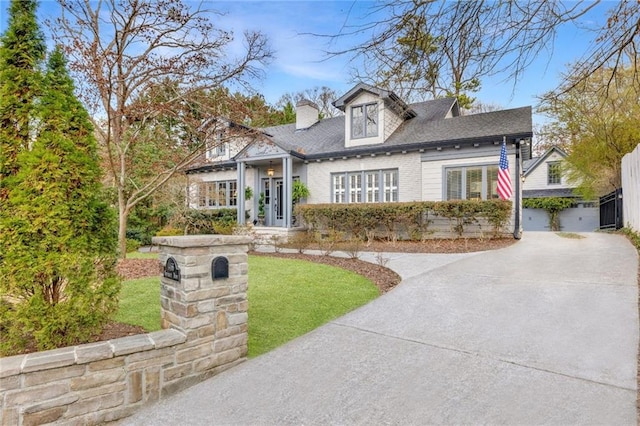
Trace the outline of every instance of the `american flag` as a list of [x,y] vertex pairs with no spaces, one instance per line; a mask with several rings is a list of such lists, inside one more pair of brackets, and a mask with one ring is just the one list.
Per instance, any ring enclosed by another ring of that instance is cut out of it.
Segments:
[[500,197],[504,200],[506,200],[510,198],[512,194],[512,190],[509,166],[506,149],[506,144],[503,140],[503,143],[501,149],[499,165],[498,180],[497,187],[497,191]]

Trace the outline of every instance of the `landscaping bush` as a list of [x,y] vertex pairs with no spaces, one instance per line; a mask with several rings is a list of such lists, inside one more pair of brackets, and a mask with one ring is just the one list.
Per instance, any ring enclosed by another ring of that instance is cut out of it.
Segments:
[[430,226],[437,217],[449,219],[453,236],[461,236],[464,232],[466,224],[478,223],[480,219],[486,220],[492,227],[493,234],[498,235],[509,220],[511,212],[511,202],[499,200],[479,201],[456,200],[457,201],[429,202],[341,204],[310,204],[296,206],[296,212],[310,229],[322,233],[330,231],[343,233],[347,238],[357,238],[368,241],[375,238],[385,238],[391,240],[402,238],[417,240],[426,238],[431,234]]
[[[44,350],[86,342],[89,337],[99,332],[117,308],[120,283],[115,270],[116,256],[115,216],[103,197],[97,147],[88,113],[74,95],[73,83],[66,70],[66,62],[60,50],[56,49],[50,56],[45,76],[20,81],[41,82],[34,87],[25,86],[13,91],[5,84],[7,75],[24,73],[26,69],[17,69],[17,64],[32,64],[25,58],[17,62],[13,59],[18,53],[11,49],[16,45],[8,42],[0,47],[0,87],[0,112],[3,122],[28,124],[26,133],[20,134],[15,131],[22,126],[0,126],[1,177],[0,182],[0,277],[0,325],[0,356],[19,354],[26,346]],[[18,27],[30,21],[35,24],[35,13],[29,2],[12,2],[12,12],[22,16],[10,21]],[[15,42],[19,45],[35,45],[28,30],[12,28],[11,33],[28,39]],[[26,93],[38,94],[38,99],[22,97]],[[29,65],[29,72],[33,72],[36,66]],[[20,108],[15,107],[11,102],[19,102]],[[19,116],[27,111],[27,117]]]
[[232,234],[233,230],[237,223],[237,210],[230,208],[221,208],[223,209],[206,210],[190,209],[181,217],[174,220],[171,227],[186,230],[180,234],[192,235],[209,234],[224,234],[228,235]]
[[126,243],[126,247],[127,253],[135,252],[136,251],[141,247],[141,243],[138,240],[134,239],[127,238]]
[[180,229],[168,225],[160,229],[156,234],[156,236],[177,236],[184,235],[184,232]]

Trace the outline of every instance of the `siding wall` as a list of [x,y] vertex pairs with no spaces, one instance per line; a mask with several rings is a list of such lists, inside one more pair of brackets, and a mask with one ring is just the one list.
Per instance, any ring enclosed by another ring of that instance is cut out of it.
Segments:
[[623,204],[623,215],[624,225],[630,227],[636,232],[640,232],[640,143],[632,152],[624,156],[622,160],[622,172]]

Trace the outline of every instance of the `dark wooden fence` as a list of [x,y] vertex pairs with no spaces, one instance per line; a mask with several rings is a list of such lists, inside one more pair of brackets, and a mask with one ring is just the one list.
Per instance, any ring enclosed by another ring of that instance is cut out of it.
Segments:
[[623,227],[623,204],[622,189],[620,188],[600,198],[600,230],[616,230]]

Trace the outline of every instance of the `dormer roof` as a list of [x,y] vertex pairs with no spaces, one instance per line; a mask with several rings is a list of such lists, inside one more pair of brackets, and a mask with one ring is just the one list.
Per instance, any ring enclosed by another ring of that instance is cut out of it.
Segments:
[[563,159],[567,157],[568,154],[560,148],[556,146],[552,146],[546,151],[541,156],[533,158],[524,162],[523,163],[523,169],[525,177],[528,175],[549,157],[553,152],[557,152]]
[[354,99],[364,91],[368,92],[375,95],[384,101],[386,107],[391,109],[397,114],[404,119],[412,118],[416,116],[416,112],[393,92],[391,91],[379,88],[363,83],[359,83],[345,94],[333,102],[333,106],[342,111],[345,112],[347,104]]

